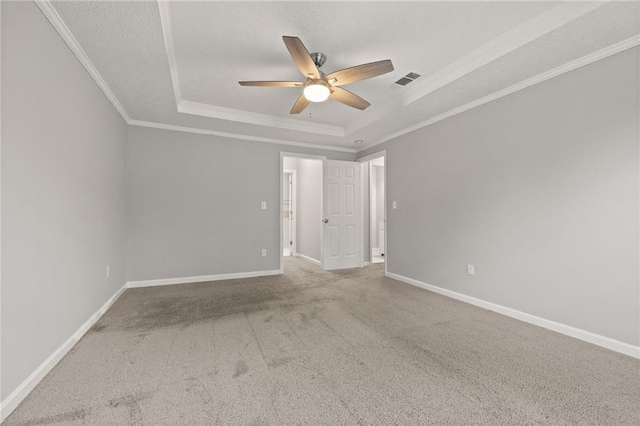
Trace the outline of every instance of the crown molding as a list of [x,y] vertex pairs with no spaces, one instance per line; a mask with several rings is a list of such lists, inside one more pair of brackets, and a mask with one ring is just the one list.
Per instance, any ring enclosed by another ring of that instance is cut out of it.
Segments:
[[278,128],[319,134],[332,136],[345,137],[345,132],[343,127],[317,123],[310,123],[299,120],[240,110],[183,100],[178,103],[178,112],[232,121]]
[[357,150],[360,152],[380,144],[436,123],[445,119],[467,111],[498,99],[566,73],[624,51],[640,45],[640,34],[617,43],[540,74],[501,90],[426,120],[381,138]]
[[65,42],[97,84],[107,98],[122,117],[126,123],[130,122],[130,118],[123,106],[120,103],[108,85],[79,44],[71,32],[50,2],[50,0],[35,0],[35,2],[40,9]]
[[[179,112],[292,130],[341,137],[345,137],[390,113],[438,89],[492,61],[598,8],[608,2],[565,2],[535,16],[419,83],[415,86],[413,91],[403,91],[389,102],[370,109],[364,116],[345,127],[303,122],[297,120],[181,100],[169,6],[167,1],[159,0],[158,5],[177,108]],[[479,99],[378,139],[357,149],[277,139],[137,120],[132,120],[52,5],[50,0],[34,0],[43,13],[122,117],[126,123],[131,125],[224,137],[243,140],[353,153],[359,152],[500,98],[619,52],[640,45],[640,36],[636,36]]]
[[359,118],[345,127],[316,123],[310,123],[299,120],[229,108],[185,100],[181,98],[179,78],[169,6],[168,1],[158,0],[165,45],[178,112],[206,117],[304,132],[341,137],[346,137],[399,109],[427,95],[544,35],[602,6],[607,1],[591,2],[564,2],[540,13],[506,32],[467,55],[414,85],[410,91],[403,91],[385,103],[371,108]]
[[175,50],[173,40],[173,29],[169,8],[169,1],[159,1],[158,4],[161,24],[165,46],[166,51],[169,64],[171,78],[176,104],[178,108],[181,100],[181,96],[177,63],[175,56]]
[[600,7],[607,2],[564,2],[540,13],[508,31],[446,67],[421,81],[417,81],[411,90],[402,92],[397,96],[385,103],[374,107],[361,117],[350,124],[346,128],[346,136],[350,135],[395,111],[429,94],[503,56]]
[[308,143],[286,140],[275,139],[241,134],[223,132],[205,129],[196,128],[136,120],[130,120],[127,124],[134,126],[144,127],[190,133],[206,135],[210,135],[227,138],[236,139],[247,141],[260,142],[275,144],[292,146],[315,149],[352,153],[356,153],[356,149]]

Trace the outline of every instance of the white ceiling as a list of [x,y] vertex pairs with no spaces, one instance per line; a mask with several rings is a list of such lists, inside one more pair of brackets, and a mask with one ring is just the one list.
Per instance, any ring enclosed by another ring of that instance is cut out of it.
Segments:
[[[321,145],[341,149],[355,150],[354,140],[364,139],[363,149],[403,133],[640,43],[640,3],[636,2],[343,2],[239,2],[154,2],[80,1],[72,2],[41,2],[42,9],[131,124],[186,127],[198,131],[258,140]],[[310,52],[320,51],[328,55],[324,73],[368,62],[392,59],[395,72],[346,86],[373,105],[363,112],[331,101],[310,105],[300,116],[288,114],[301,89],[240,87],[238,80],[302,80],[282,41],[282,35],[299,36]],[[417,72],[423,77],[403,88],[393,83],[409,72]]]

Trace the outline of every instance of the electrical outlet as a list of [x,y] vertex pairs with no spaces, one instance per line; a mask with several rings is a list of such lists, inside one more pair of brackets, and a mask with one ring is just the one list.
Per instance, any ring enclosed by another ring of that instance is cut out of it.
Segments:
[[106,277],[109,278],[110,276],[110,265],[107,265],[106,270]]
[[397,209],[397,201],[393,201],[392,203],[392,207],[393,209]]
[[266,249],[262,249],[262,254],[261,252],[262,257],[266,257],[267,255],[267,251]]
[[468,264],[467,267],[467,271],[468,275],[472,276],[475,275],[475,270],[474,265],[470,264]]
[[261,208],[262,210],[266,210],[267,209],[267,205],[266,201],[262,201],[261,204]]

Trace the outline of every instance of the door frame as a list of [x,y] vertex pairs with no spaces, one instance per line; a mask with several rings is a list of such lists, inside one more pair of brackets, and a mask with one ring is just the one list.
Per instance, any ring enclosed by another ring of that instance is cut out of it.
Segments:
[[[280,213],[277,215],[279,224],[278,226],[279,232],[279,242],[280,274],[284,274],[284,268],[283,223],[281,211],[282,211],[283,199],[283,187],[284,165],[284,157],[288,157],[319,160],[321,161],[327,159],[327,156],[305,154],[292,152],[280,151],[280,157],[279,168],[278,172],[279,176],[279,206],[278,208]],[[323,241],[322,231],[320,237],[320,243],[322,248]],[[322,216],[322,198],[320,207]]]
[[[362,221],[361,246],[364,248],[364,223],[365,225],[364,216],[365,212],[370,215],[370,200],[368,196],[369,201],[368,206],[365,206],[364,198],[365,190],[370,192],[370,175],[369,171],[370,165],[370,161],[380,158],[384,158],[384,190],[383,201],[385,218],[384,235],[384,271],[386,277],[388,270],[388,206],[387,202],[388,186],[387,182],[388,168],[387,154],[385,149],[366,156],[357,159],[356,161],[363,164],[361,170],[366,167],[369,178],[369,185],[365,189],[363,184],[361,187],[361,207]],[[364,250],[361,263],[363,267],[371,262],[371,257],[369,262],[366,262],[364,258]],[[370,240],[368,250],[370,257],[371,255],[371,242]],[[370,232],[370,229],[366,231]]]
[[[291,215],[292,219],[290,219],[291,224],[290,240],[292,243],[290,246],[290,250],[291,256],[295,256],[297,252],[296,230],[297,224],[297,198],[296,194],[297,188],[297,170],[289,169],[284,169],[283,174],[291,174],[291,186],[290,207]],[[283,202],[284,200],[284,193],[283,195]],[[284,228],[283,231],[284,234]]]

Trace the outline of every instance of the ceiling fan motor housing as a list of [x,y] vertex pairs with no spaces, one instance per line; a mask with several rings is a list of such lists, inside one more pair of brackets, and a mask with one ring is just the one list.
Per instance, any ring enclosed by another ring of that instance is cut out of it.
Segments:
[[317,67],[320,68],[325,63],[327,59],[326,55],[320,52],[315,52],[310,54],[311,57]]

